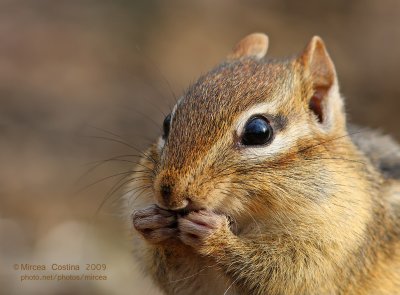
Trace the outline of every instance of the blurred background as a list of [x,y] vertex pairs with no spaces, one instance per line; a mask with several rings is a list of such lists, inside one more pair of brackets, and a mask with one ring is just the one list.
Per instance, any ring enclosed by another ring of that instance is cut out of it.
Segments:
[[[347,110],[353,122],[380,129],[400,140],[400,91],[398,74],[400,69],[400,0],[353,1],[287,0],[255,1],[62,1],[46,0],[40,1],[0,0],[0,294],[158,294],[149,281],[142,278],[131,256],[129,230],[120,215],[119,195],[108,197],[108,193],[121,175],[114,175],[132,169],[129,162],[107,162],[89,173],[84,173],[98,161],[120,155],[136,153],[132,148],[111,140],[122,138],[141,151],[160,134],[160,127],[164,116],[187,85],[224,58],[234,44],[247,34],[255,31],[266,32],[270,38],[269,56],[281,57],[298,53],[315,34],[322,36],[336,65],[342,92],[346,98]],[[100,263],[107,265],[107,281],[65,282],[29,281],[21,282],[21,275],[34,272],[15,271],[12,266],[17,263],[67,263],[71,264]],[[78,188],[89,187],[77,193]]]

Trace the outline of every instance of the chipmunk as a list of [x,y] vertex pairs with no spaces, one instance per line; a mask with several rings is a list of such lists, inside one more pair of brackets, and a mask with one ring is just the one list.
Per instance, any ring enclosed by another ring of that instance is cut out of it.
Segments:
[[124,196],[126,213],[133,225],[135,253],[144,271],[151,276],[162,291],[168,294],[400,294],[400,147],[390,138],[371,131],[348,131],[343,99],[339,92],[338,81],[334,65],[321,38],[315,35],[299,56],[280,60],[266,58],[268,36],[255,32],[240,41],[226,60],[205,75],[187,89],[163,123],[163,135],[143,155]]

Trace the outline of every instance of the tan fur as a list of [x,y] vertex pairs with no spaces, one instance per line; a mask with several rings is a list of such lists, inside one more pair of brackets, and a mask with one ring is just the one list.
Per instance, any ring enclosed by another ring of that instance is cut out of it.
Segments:
[[254,57],[259,59],[265,56],[268,49],[268,45],[269,41],[268,37],[264,34],[260,33],[254,33],[249,35],[238,43],[235,47],[230,55],[228,55],[228,59],[233,60],[238,58],[247,57]]
[[[391,140],[392,155],[379,156],[382,150],[362,139],[388,141],[369,131],[349,135],[334,67],[321,39],[315,36],[300,56],[282,61],[263,59],[248,53],[259,46],[248,39],[238,45],[230,59],[203,76],[187,90],[173,112],[170,133],[164,144],[152,146],[143,157],[125,196],[127,216],[131,216],[133,211],[155,203],[166,209],[178,208],[185,200],[190,200],[191,210],[208,210],[222,217],[227,216],[234,222],[229,226],[226,218],[214,219],[214,230],[196,243],[188,243],[181,231],[191,224],[178,218],[177,236],[158,244],[151,244],[140,236],[134,235],[136,255],[144,269],[167,294],[400,294],[400,218],[400,181],[397,173],[400,169],[400,147]],[[259,105],[274,128],[275,140],[268,146],[249,149],[237,144],[241,134],[237,126]],[[167,200],[160,195],[161,184],[169,184],[172,188],[172,197]],[[310,100],[315,99],[318,105],[314,109],[309,106]],[[318,110],[323,112],[321,122],[318,118]]]

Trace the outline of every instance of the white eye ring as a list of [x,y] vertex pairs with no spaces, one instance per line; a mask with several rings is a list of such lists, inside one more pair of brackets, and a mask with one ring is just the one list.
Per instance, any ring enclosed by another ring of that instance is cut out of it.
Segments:
[[257,104],[246,110],[240,114],[234,126],[238,137],[241,137],[243,131],[250,118],[255,117],[256,115],[269,113],[267,114],[273,114],[277,113],[278,109],[278,106],[276,102],[265,102],[263,103]]
[[160,136],[157,143],[157,148],[159,152],[162,150],[165,144],[165,139],[161,136]]

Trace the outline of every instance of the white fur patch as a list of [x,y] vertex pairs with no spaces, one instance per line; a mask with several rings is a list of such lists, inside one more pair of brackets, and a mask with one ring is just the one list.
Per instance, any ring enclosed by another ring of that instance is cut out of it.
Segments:
[[[182,96],[178,101],[177,104],[175,104],[172,110],[170,116],[171,114],[171,120],[170,125],[172,128],[173,122],[174,115],[178,106],[178,105],[183,98]],[[158,140],[157,144],[157,148],[160,153],[165,144],[165,140],[161,136]]]
[[[243,158],[250,159],[260,158],[262,159],[286,152],[294,145],[297,139],[303,137],[308,133],[308,129],[306,125],[296,124],[291,124],[291,126],[289,125],[283,130],[275,134],[275,136],[271,143],[265,146],[247,147],[243,147],[242,152]],[[241,137],[246,123],[253,115],[266,115],[268,120],[268,115],[274,115],[278,113],[279,106],[277,102],[272,102],[270,103],[264,103],[258,104],[246,111],[240,116],[235,125],[237,135]]]
[[273,114],[277,113],[278,106],[277,102],[270,102],[268,103],[264,103],[258,104],[252,107],[248,110],[242,113],[238,120],[236,124],[235,124],[238,137],[239,135],[240,137],[242,133],[245,125],[249,118],[255,115],[260,114],[260,115],[267,114]]
[[243,157],[248,158],[254,159],[256,157],[262,159],[272,157],[276,155],[284,153],[291,149],[296,143],[296,139],[303,137],[307,134],[308,130],[305,128],[299,128],[298,126],[294,126],[286,129],[276,134],[274,138],[271,143],[265,146],[255,147],[247,147],[249,148],[244,147],[242,153]]
[[165,141],[161,135],[158,140],[157,145],[158,152],[162,152],[161,151],[165,144]]

